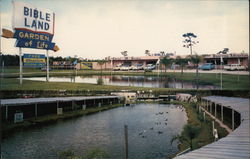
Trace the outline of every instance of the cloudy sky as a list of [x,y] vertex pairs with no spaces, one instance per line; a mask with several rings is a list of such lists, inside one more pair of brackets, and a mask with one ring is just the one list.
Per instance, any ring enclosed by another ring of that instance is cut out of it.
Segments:
[[[119,57],[124,50],[128,51],[128,56],[143,56],[146,49],[154,53],[161,51],[170,52],[175,52],[180,55],[189,54],[189,49],[183,47],[183,33],[192,32],[198,36],[196,39],[200,43],[194,46],[194,51],[199,54],[210,53],[215,53],[225,48],[229,48],[231,52],[239,53],[243,51],[248,52],[249,48],[249,4],[248,0],[188,0],[190,1],[181,0],[85,0],[21,0],[36,6],[52,10],[56,14],[54,42],[60,47],[60,51],[54,53],[50,51],[51,55],[56,56],[75,56],[93,59],[98,58],[100,59],[109,56]],[[11,23],[12,15],[12,5],[11,0],[1,0],[1,28],[12,29]],[[1,38],[2,53],[18,54],[18,48],[14,48],[15,40]],[[24,53],[45,53],[45,50],[23,49]]]

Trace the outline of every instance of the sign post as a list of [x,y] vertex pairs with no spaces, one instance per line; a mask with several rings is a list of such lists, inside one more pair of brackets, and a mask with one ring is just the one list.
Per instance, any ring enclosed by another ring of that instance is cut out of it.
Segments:
[[49,55],[48,50],[46,50],[47,62],[47,76],[46,81],[49,82]]
[[[47,50],[47,81],[49,81],[49,57],[48,50],[58,51],[59,47],[52,42],[54,34],[55,22],[55,13],[47,9],[37,7],[33,5],[24,2],[14,1],[13,4],[13,12],[12,27],[15,32],[5,29],[3,29],[2,37],[9,38],[13,38],[17,39],[16,42],[15,47],[19,47],[19,52],[20,74],[20,84],[22,84],[23,70],[22,52],[22,48],[26,48],[41,49]],[[31,66],[38,65],[39,59],[37,64],[33,58],[27,61],[24,61],[25,67],[29,65]],[[32,59],[34,61],[32,64]]]
[[23,73],[23,69],[22,56],[22,50],[20,46],[19,49],[19,57],[20,71],[19,75],[20,73],[19,77],[20,75],[19,79],[20,77],[20,84],[22,84]]

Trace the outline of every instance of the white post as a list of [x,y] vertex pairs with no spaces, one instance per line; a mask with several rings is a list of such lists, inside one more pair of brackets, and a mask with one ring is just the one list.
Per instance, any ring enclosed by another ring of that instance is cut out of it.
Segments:
[[47,60],[47,76],[46,80],[48,83],[49,79],[49,55],[48,50],[46,50]]
[[234,130],[234,110],[232,108],[232,130]]
[[203,111],[203,116],[205,122],[205,111]]
[[210,102],[210,112],[212,115],[212,102]]
[[221,91],[223,87],[222,86],[222,70],[223,72],[222,65],[223,59],[222,58],[222,54],[221,56],[221,60],[220,64],[221,70],[221,79],[220,77],[221,81]]
[[22,84],[23,73],[23,69],[22,65],[23,67],[22,58],[22,50],[20,46],[19,49],[19,59],[20,69],[20,73],[19,71],[20,75],[19,74],[20,78],[20,84]]

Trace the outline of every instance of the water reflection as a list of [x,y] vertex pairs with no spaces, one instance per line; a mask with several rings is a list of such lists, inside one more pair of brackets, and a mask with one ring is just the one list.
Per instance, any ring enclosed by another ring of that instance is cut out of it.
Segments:
[[[40,159],[52,159],[57,158],[57,153],[61,151],[71,149],[79,156],[83,156],[85,152],[98,147],[107,152],[112,159],[116,159],[123,158],[124,152],[124,132],[123,128],[124,124],[128,124],[129,158],[134,159],[154,159],[152,158],[163,159],[167,158],[172,154],[176,153],[178,149],[175,142],[172,147],[170,143],[172,137],[182,131],[182,127],[186,124],[187,120],[186,113],[174,105],[152,104],[139,104],[133,107],[122,107],[94,114],[60,122],[46,126],[41,126],[30,129],[17,132],[13,135],[3,140],[2,148],[3,158],[24,159],[31,158]],[[143,132],[144,137],[139,133]],[[167,125],[163,124],[167,121]]]
[[[148,87],[159,88],[170,88],[191,89],[219,89],[219,87],[214,85],[210,85],[206,84],[207,85],[200,84],[196,84],[196,82],[187,82],[174,79],[164,78],[166,77],[148,76],[128,76],[115,75],[111,76],[102,76],[105,85],[109,85],[130,86]],[[66,76],[62,76],[58,77],[50,77],[50,81],[57,82],[70,82],[75,83],[73,82],[80,83],[89,83],[96,84],[98,78],[101,78],[101,76],[70,76],[72,77]],[[45,81],[47,79],[44,77],[31,77],[29,78],[23,78],[25,79],[41,81]]]

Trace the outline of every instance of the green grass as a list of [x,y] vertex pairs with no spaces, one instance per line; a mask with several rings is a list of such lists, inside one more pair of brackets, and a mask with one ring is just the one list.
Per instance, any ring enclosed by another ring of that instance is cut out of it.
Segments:
[[[250,86],[250,80],[249,76],[245,75],[235,75],[223,74],[223,89],[228,90],[249,90]],[[165,75],[163,72],[162,76],[163,80],[167,80],[170,78],[175,78],[176,80],[183,81],[194,82],[196,78],[196,74],[194,73],[186,73],[182,74],[178,72],[178,73],[169,72]],[[209,84],[213,85],[220,86],[220,76],[212,73],[200,73],[199,76],[199,84]],[[121,75],[142,76],[156,76],[159,74],[155,72],[119,72],[103,71],[102,75]],[[24,77],[37,77],[46,76],[46,71],[42,71],[38,69],[30,68],[29,70],[28,68],[24,70]],[[50,72],[50,76],[72,76],[76,75],[76,71],[74,70],[53,70]],[[5,81],[8,77],[17,78],[19,77],[18,71],[19,70],[11,68],[13,69],[5,69],[4,77],[6,77],[2,80]],[[79,70],[78,72],[77,70],[77,75],[83,75],[81,76],[92,75],[100,75],[101,73],[100,71],[96,70]],[[54,83],[52,85],[56,87],[48,87],[52,89],[55,89],[62,84]],[[7,83],[6,87],[2,88],[5,89],[12,89],[10,85],[10,84]],[[71,87],[66,87],[69,85],[64,85],[66,86],[60,89],[71,89]],[[71,83],[70,85],[74,88],[75,88],[76,84]],[[17,81],[12,83],[16,86],[17,85],[14,84],[19,82]]]

